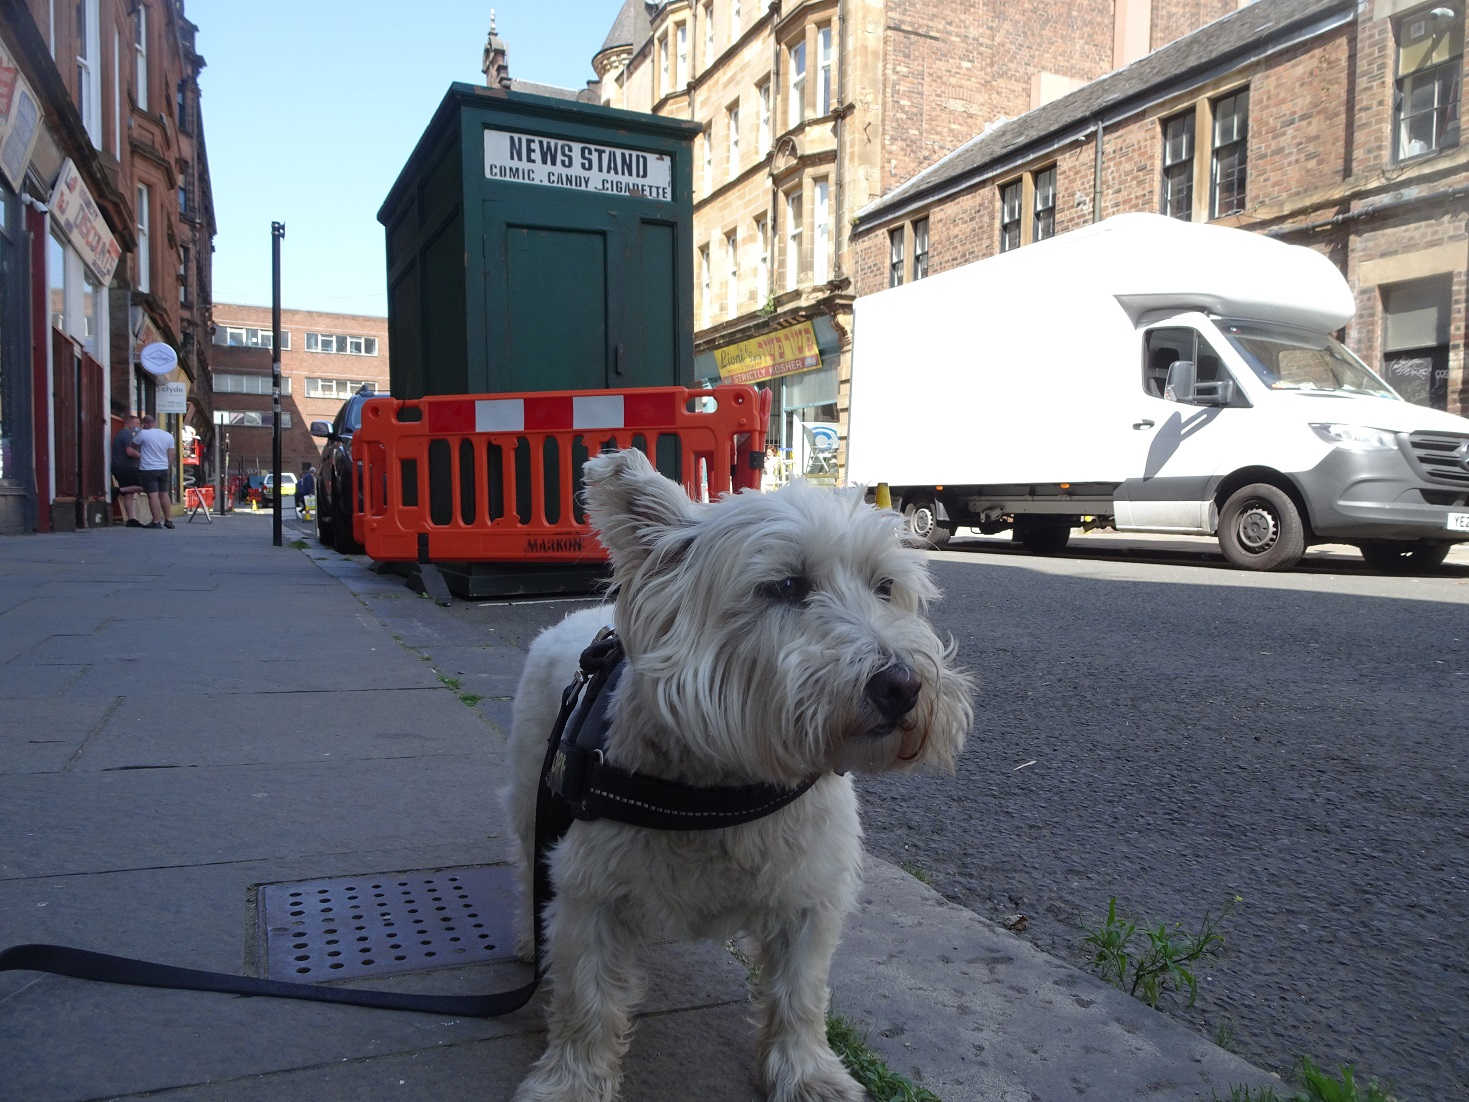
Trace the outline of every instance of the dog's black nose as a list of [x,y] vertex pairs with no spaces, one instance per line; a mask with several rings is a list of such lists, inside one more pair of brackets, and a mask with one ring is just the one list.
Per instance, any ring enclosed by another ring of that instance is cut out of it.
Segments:
[[913,669],[901,662],[897,662],[875,673],[866,685],[865,695],[887,721],[895,722],[911,711],[917,700],[921,687],[921,681]]

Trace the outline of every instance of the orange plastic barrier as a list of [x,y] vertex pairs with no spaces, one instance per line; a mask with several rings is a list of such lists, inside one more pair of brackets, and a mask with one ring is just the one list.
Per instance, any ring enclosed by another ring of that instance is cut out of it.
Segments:
[[770,394],[747,386],[723,386],[705,391],[679,387],[600,391],[567,391],[368,400],[352,444],[355,496],[354,537],[378,561],[556,563],[605,562],[606,553],[589,529],[579,500],[584,460],[607,449],[637,447],[667,476],[681,482],[695,500],[710,500],[727,491],[758,487],[770,406]]

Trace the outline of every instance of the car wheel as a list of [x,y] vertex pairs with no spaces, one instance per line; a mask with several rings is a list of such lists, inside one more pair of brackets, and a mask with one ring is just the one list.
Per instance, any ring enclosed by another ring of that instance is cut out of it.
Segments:
[[1452,546],[1448,543],[1375,541],[1369,541],[1358,545],[1365,562],[1374,570],[1393,573],[1424,572],[1434,570],[1444,562]]
[[352,487],[349,481],[338,487],[340,492],[336,495],[332,525],[335,550],[344,555],[361,554],[364,548],[353,539],[352,518],[349,507],[352,500]]
[[1234,565],[1247,569],[1263,571],[1289,569],[1298,563],[1305,551],[1304,524],[1298,509],[1289,495],[1274,485],[1260,483],[1244,486],[1229,497],[1220,515],[1218,538],[1224,554]]
[[912,501],[904,503],[903,514],[905,518],[907,534],[915,542],[938,548],[945,546],[952,535],[952,526],[946,525],[939,520],[935,503],[930,498],[917,498]]
[[1070,526],[1064,522],[1048,522],[1027,518],[1016,521],[1012,533],[1012,539],[1021,544],[1028,553],[1039,555],[1052,555],[1060,553],[1068,544],[1071,532]]
[[334,546],[334,536],[333,529],[330,519],[331,512],[325,505],[322,497],[318,491],[318,499],[315,524],[318,541],[323,545],[329,547]]

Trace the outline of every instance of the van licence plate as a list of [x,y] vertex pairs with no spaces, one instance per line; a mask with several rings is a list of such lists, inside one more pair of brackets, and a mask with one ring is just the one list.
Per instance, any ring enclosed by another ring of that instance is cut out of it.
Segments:
[[1448,513],[1446,520],[1446,527],[1450,530],[1469,532],[1469,513]]

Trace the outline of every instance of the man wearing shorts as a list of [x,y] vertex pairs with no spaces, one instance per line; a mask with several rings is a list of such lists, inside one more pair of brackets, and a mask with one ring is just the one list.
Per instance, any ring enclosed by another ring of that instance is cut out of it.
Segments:
[[111,448],[111,462],[112,476],[117,485],[116,495],[127,527],[142,527],[141,522],[135,517],[137,503],[142,489],[139,470],[139,452],[135,441],[140,428],[139,417],[135,414],[128,414],[124,420],[123,426],[113,438]]
[[143,527],[155,529],[175,527],[168,514],[167,503],[169,475],[175,451],[173,435],[156,427],[153,415],[145,414],[142,418],[143,427],[135,439],[139,452],[139,475],[142,488],[147,494],[153,521]]

